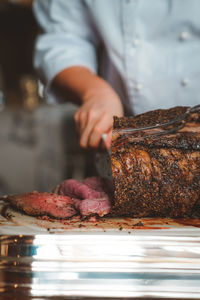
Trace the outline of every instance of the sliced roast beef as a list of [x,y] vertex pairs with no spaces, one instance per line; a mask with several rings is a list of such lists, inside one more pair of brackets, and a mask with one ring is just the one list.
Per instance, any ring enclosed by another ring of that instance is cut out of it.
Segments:
[[80,205],[83,200],[78,199],[76,198],[72,198],[73,204],[77,211],[80,211]]
[[73,198],[84,199],[91,199],[100,198],[104,192],[91,188],[91,187],[84,183],[74,179],[69,179],[62,182],[60,188],[60,193],[63,195],[67,195]]
[[103,178],[99,177],[91,177],[87,178],[82,182],[92,189],[97,191],[104,192],[105,192],[105,190]]
[[7,196],[7,199],[12,205],[25,212],[29,215],[48,215],[59,219],[63,219],[71,217],[77,213],[76,209],[74,208],[72,199],[70,197],[56,194],[54,193],[39,193],[35,191],[36,192],[22,194],[20,195]]
[[108,195],[112,198],[114,192],[114,188],[113,181],[106,178],[98,177],[91,177],[87,178],[82,182],[94,190],[101,192],[103,194],[101,194],[102,196],[106,194],[107,195]]
[[87,216],[93,214],[98,214],[100,217],[109,213],[111,208],[111,203],[110,198],[107,192],[110,188],[109,184],[104,178],[91,177],[86,179],[82,182],[72,179],[66,180],[61,183],[60,190],[61,195],[67,195],[71,197],[74,202],[74,205],[79,212],[83,216]]
[[102,217],[110,212],[111,208],[111,202],[109,198],[107,197],[103,197],[105,198],[96,199],[92,199],[94,200],[88,199],[82,200],[79,204],[79,210],[82,216],[88,216],[92,214],[96,214]]
[[67,180],[63,181],[59,189],[60,194],[56,193],[40,193],[36,191],[29,193],[22,194],[18,195],[10,195],[6,198],[12,205],[25,212],[30,215],[36,216],[43,215],[48,215],[56,218],[61,219],[69,218],[75,215],[79,212],[83,216],[87,216],[95,214],[102,216],[109,213],[111,208],[111,202],[109,197],[107,193],[105,192],[106,188],[105,181],[101,178],[97,178],[94,177],[86,179],[82,182],[72,179]]

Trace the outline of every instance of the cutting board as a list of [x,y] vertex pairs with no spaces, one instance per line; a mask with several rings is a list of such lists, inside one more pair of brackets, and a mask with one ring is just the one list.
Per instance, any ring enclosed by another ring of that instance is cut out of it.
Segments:
[[134,218],[110,218],[106,217],[97,219],[93,218],[86,220],[81,220],[79,216],[76,216],[69,220],[58,220],[46,217],[35,217],[29,216],[22,212],[16,210],[10,206],[5,201],[1,200],[0,203],[0,234],[27,234],[50,233],[91,232],[100,233],[106,233],[129,234],[127,235],[136,234],[145,234],[149,231],[154,234],[169,235],[193,235],[200,236],[200,219],[179,219],[157,218],[142,218],[138,219]]

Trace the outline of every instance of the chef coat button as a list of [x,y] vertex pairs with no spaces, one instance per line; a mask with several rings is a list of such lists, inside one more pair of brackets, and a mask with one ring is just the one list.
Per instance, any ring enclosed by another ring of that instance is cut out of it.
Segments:
[[182,32],[180,36],[180,40],[184,41],[188,39],[189,37],[189,33],[187,31],[183,31],[185,32]]
[[189,79],[187,78],[183,78],[181,81],[181,85],[184,86],[188,85],[189,81]]
[[135,91],[139,92],[139,90],[140,92],[143,87],[143,85],[139,83],[138,82],[135,86]]
[[140,44],[140,40],[138,39],[133,39],[132,43],[134,47],[135,46],[138,46]]

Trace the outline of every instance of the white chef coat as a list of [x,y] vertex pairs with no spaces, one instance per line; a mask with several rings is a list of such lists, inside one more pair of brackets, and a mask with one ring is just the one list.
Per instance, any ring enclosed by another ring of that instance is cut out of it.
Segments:
[[43,31],[39,36],[36,43],[34,64],[46,89],[46,97],[49,102],[55,102],[56,100],[51,88],[52,79],[65,68],[78,65],[87,67],[92,71],[101,75],[118,93],[128,113],[139,113],[158,108],[167,108],[179,105],[187,105],[191,106],[200,103],[200,0],[34,0],[34,13]]

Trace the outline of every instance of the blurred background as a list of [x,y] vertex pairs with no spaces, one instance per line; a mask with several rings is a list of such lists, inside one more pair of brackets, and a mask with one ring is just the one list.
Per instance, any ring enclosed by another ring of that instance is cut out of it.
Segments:
[[93,165],[91,157],[92,153],[87,153],[80,149],[75,131],[74,132],[73,117],[76,107],[70,103],[52,106],[46,104],[45,99],[39,97],[37,76],[34,71],[32,62],[33,58],[34,44],[38,31],[39,30],[35,21],[32,11],[32,0],[0,0],[0,196],[7,194],[20,193],[34,190],[43,191],[50,191],[63,180],[71,177],[81,179],[87,176],[95,175],[96,171]]

